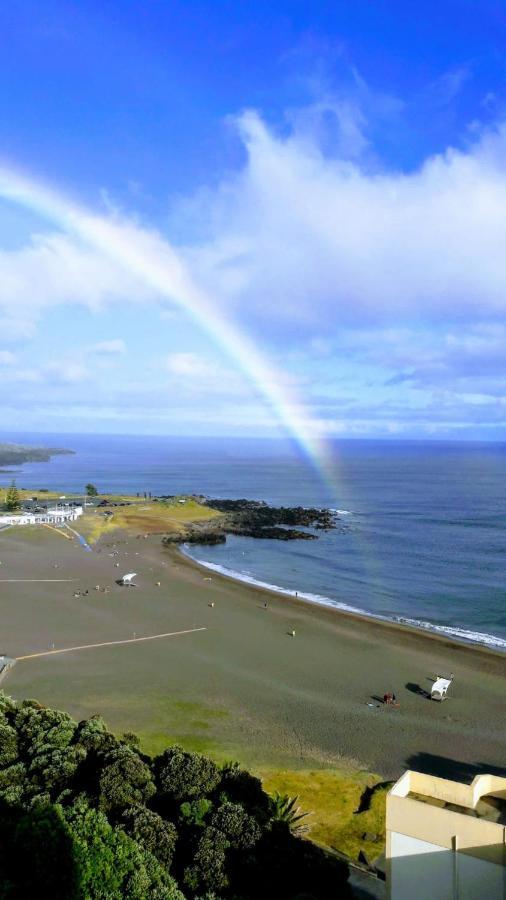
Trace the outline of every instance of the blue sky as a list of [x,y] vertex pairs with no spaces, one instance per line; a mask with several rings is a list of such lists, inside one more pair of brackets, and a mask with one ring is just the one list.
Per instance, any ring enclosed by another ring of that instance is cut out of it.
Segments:
[[[1,8],[0,105],[0,393],[2,420],[10,430],[130,432],[134,433],[276,435],[282,426],[280,408],[297,409],[298,425],[322,435],[359,437],[504,438],[506,305],[506,5],[498,2],[354,2],[140,2],[19,2]],[[41,186],[98,221],[93,234],[33,200]],[[103,224],[114,228],[121,254],[100,237]],[[22,201],[9,188],[21,176],[32,186]]]

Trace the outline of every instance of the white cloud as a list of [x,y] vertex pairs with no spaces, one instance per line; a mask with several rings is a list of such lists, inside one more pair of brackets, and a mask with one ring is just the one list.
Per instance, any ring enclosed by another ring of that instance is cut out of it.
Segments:
[[[176,249],[162,235],[116,215],[107,219],[84,214],[71,234],[36,235],[23,249],[0,251],[0,316],[5,322],[1,339],[32,334],[37,321],[53,307],[78,304],[94,312],[115,303],[159,304],[160,315],[175,317],[180,334],[172,346],[191,346],[192,318],[233,356],[278,409],[284,393],[307,383],[290,372],[273,372],[263,357],[264,349],[290,367],[290,352],[299,353],[298,372],[325,388],[325,366],[337,383],[338,361],[350,362],[349,376],[370,366],[377,385],[413,391],[405,406],[361,407],[358,391],[355,406],[322,417],[321,430],[365,428],[375,419],[391,430],[416,417],[416,391],[449,390],[425,409],[423,427],[437,427],[438,406],[458,428],[478,395],[501,397],[505,386],[501,383],[506,305],[506,255],[502,247],[506,226],[506,126],[484,135],[465,151],[449,150],[410,173],[372,169],[367,123],[357,106],[327,99],[291,119],[292,132],[282,137],[272,132],[255,112],[242,115],[238,126],[248,154],[243,169],[189,202],[184,208],[185,232],[193,235],[184,249]],[[194,352],[174,352],[162,365],[181,391],[237,398],[245,384],[238,373]],[[80,362],[65,359],[37,369],[20,370],[20,380],[73,385],[87,380],[86,355],[95,354],[92,377],[126,351],[122,338],[110,338],[85,347]],[[332,128],[325,126],[325,144],[335,137],[334,148],[320,147],[322,119],[331,116]],[[497,403],[482,403],[496,419]],[[244,336],[253,329],[257,336],[256,347]],[[455,77],[447,89],[458,90],[460,79]],[[186,322],[189,340],[180,342]],[[497,383],[482,384],[485,373]],[[481,378],[479,391],[468,382]],[[320,367],[314,376],[309,366]]]
[[203,380],[210,378],[220,377],[225,374],[225,371],[215,364],[203,358],[198,354],[190,352],[176,352],[168,355],[165,362],[167,370],[173,375],[179,376],[190,379]]
[[126,345],[124,339],[111,339],[96,343],[88,348],[88,351],[95,354],[109,356],[121,355],[126,353]]
[[10,351],[4,350],[0,350],[0,365],[5,366],[9,366],[13,365],[16,361],[16,356]]
[[363,170],[360,165],[324,156],[316,145],[293,134],[285,138],[274,135],[256,113],[246,113],[238,123],[249,158],[241,174],[228,180],[214,194],[209,191],[193,204],[193,214],[208,225],[208,242],[186,249],[192,267],[216,297],[225,298],[237,314],[264,327],[267,338],[275,322],[293,332],[325,324],[329,334],[336,333],[344,326],[417,320],[429,323],[502,317],[506,310],[506,260],[503,237],[506,232],[506,127],[488,134],[466,152],[452,150],[428,160],[418,171],[406,173]]
[[44,366],[40,371],[41,377],[46,380],[64,384],[75,384],[87,380],[89,376],[86,366],[79,362],[67,359],[68,360],[55,361]]
[[145,282],[93,249],[73,237],[56,233],[33,236],[29,244],[15,250],[0,250],[0,316],[5,318],[4,331],[14,339],[32,335],[38,320],[48,309],[62,305],[78,304],[92,311],[97,311],[109,304],[127,299],[136,302],[144,302],[153,300],[154,292],[146,288]]

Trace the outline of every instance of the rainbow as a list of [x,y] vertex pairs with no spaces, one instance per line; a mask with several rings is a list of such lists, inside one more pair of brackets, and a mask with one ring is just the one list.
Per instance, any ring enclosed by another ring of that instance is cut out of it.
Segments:
[[247,336],[221,313],[210,296],[199,287],[174,249],[159,233],[140,228],[132,221],[122,221],[94,213],[40,182],[19,173],[9,166],[0,167],[0,197],[35,212],[94,249],[132,274],[161,296],[180,306],[243,371],[263,397],[285,431],[295,442],[328,485],[335,486],[335,467],[328,442],[321,436],[319,427],[293,389],[288,387],[284,375],[263,356]]

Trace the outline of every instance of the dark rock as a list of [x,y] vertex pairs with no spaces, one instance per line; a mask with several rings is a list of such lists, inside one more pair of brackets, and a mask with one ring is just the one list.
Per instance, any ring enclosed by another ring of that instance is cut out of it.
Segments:
[[165,544],[176,543],[212,544],[225,543],[227,534],[250,537],[257,539],[272,539],[285,541],[296,540],[313,540],[318,537],[313,531],[334,529],[338,518],[329,509],[297,507],[273,507],[260,500],[207,498],[196,494],[194,499],[222,513],[220,517],[202,526],[196,523],[190,525],[181,533],[167,535],[164,539]]

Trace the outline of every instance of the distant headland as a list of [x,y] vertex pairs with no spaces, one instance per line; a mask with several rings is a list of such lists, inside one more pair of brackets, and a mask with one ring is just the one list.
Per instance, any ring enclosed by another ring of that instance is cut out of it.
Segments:
[[50,460],[52,456],[72,454],[76,451],[63,448],[48,448],[42,447],[0,442],[0,467],[21,465],[28,462],[45,462]]

